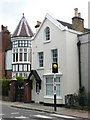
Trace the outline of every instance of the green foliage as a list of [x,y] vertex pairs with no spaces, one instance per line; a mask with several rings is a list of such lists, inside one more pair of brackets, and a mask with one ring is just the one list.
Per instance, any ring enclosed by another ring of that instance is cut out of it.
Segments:
[[86,96],[85,87],[83,85],[79,90],[79,94],[77,94],[81,97],[85,97]]
[[83,110],[85,105],[86,107],[87,105],[87,101],[88,103],[87,99],[87,95],[85,89],[85,87],[83,85],[79,90],[78,96],[79,102],[79,104],[82,108]]
[[10,88],[10,86],[11,80],[7,79],[3,79],[2,82],[2,95],[4,96],[8,96],[8,92]]
[[19,85],[19,86],[23,86],[24,84],[24,78],[21,76],[17,76],[16,78]]

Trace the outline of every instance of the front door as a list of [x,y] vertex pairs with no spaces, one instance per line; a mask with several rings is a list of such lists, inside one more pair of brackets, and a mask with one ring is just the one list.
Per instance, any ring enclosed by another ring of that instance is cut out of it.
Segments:
[[39,84],[38,82],[34,82],[36,83],[35,86],[35,103],[39,103],[40,99],[40,95]]

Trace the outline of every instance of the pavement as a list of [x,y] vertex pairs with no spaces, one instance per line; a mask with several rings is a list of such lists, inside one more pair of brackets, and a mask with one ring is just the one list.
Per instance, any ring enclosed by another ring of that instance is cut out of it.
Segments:
[[2,101],[1,103],[4,105],[8,105],[8,106],[20,108],[25,109],[31,110],[42,111],[50,113],[53,113],[62,115],[66,115],[80,118],[81,120],[81,118],[86,120],[90,120],[90,117],[88,111],[74,109],[62,107],[57,107],[55,112],[54,110],[54,107],[50,106],[46,106],[42,104],[36,103],[28,103],[18,102],[14,102]]

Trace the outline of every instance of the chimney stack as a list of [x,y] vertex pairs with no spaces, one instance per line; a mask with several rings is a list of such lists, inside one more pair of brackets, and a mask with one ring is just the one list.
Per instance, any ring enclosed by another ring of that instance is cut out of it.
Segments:
[[81,13],[78,13],[78,8],[73,9],[75,10],[75,15],[72,19],[72,28],[77,31],[84,32],[84,19],[81,18]]

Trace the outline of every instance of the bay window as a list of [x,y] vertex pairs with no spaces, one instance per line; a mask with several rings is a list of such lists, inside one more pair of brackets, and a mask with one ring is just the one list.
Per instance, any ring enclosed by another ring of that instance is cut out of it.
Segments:
[[[44,83],[45,87],[45,96],[53,96],[54,94],[54,82],[53,77],[45,77],[45,85]],[[61,88],[60,77],[56,77],[56,95],[58,96],[62,95],[60,94],[61,92]]]

